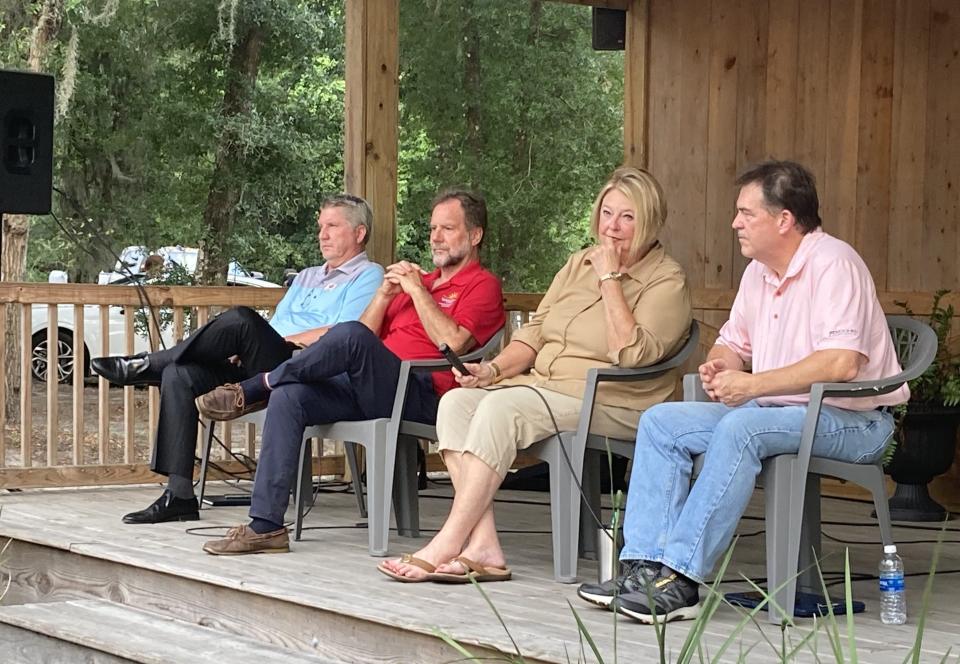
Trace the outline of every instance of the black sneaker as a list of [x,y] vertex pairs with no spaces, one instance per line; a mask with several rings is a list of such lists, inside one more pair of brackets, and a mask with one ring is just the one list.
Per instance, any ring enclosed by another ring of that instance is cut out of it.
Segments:
[[615,597],[621,595],[632,592],[644,592],[647,583],[654,582],[659,576],[661,568],[660,563],[641,560],[632,560],[622,562],[624,572],[615,578],[598,584],[584,583],[578,589],[578,596],[585,600],[603,607],[608,607]]
[[668,575],[663,576],[639,592],[630,592],[619,596],[610,608],[620,613],[631,617],[644,624],[654,624],[654,618],[649,607],[651,598],[655,609],[657,622],[695,619],[700,612],[698,583],[671,571]]

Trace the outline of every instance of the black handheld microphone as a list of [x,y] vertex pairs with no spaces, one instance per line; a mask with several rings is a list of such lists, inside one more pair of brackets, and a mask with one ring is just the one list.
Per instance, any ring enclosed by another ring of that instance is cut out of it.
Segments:
[[441,343],[438,347],[438,349],[447,361],[463,375],[466,376],[470,376],[471,374],[457,355],[446,343]]

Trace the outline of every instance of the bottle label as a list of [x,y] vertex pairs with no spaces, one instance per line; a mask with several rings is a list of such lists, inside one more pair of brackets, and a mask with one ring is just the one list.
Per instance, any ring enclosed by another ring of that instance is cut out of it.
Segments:
[[893,576],[889,577],[881,578],[879,582],[879,587],[881,592],[887,592],[904,591],[904,580],[903,576]]

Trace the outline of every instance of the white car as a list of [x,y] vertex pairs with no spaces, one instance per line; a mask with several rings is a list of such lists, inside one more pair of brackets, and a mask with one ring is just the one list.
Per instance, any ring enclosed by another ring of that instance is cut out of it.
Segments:
[[[101,271],[97,283],[103,285],[129,283],[131,276],[142,275],[141,267],[144,261],[150,254],[144,246],[129,246],[122,251],[113,271]],[[159,248],[155,253],[164,259],[164,265],[168,268],[175,264],[183,268],[187,273],[192,275],[196,273],[199,260],[199,249],[193,247],[167,246]],[[264,273],[247,270],[236,261],[231,261],[228,266],[227,286],[279,287],[277,284],[264,280]]]
[[[57,313],[58,381],[64,383],[71,382],[74,368],[74,305],[59,305]],[[35,380],[46,381],[48,368],[47,351],[48,305],[33,305],[31,332],[31,370]],[[101,343],[103,332],[100,326],[100,306],[87,304],[84,308],[84,359],[83,376],[90,375],[89,358],[101,356]],[[108,317],[109,355],[126,355],[125,333],[126,327],[124,308],[110,305]],[[281,286],[262,279],[262,274],[248,272],[234,262],[227,280],[227,285],[277,288]],[[175,247],[167,247],[164,256],[166,260],[180,264],[191,274],[196,268],[196,249]],[[110,272],[100,272],[99,284],[132,285],[136,282],[146,283],[144,274],[131,275],[119,272],[124,268],[118,263],[116,271]],[[134,353],[151,350],[147,334],[134,333]],[[170,325],[161,325],[161,336],[166,347],[170,347],[174,341]],[[139,248],[129,247],[124,250],[124,263],[132,257],[130,250]],[[138,328],[144,329],[145,319]],[[104,274],[111,277],[105,280]],[[134,265],[139,266],[139,260]]]

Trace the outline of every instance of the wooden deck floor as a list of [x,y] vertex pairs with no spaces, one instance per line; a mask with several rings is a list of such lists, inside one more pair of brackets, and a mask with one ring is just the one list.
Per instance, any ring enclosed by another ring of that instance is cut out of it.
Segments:
[[[15,583],[4,603],[102,597],[325,656],[332,661],[421,662],[452,661],[458,657],[435,637],[434,630],[443,630],[466,644],[511,651],[511,642],[476,588],[427,584],[398,584],[375,571],[377,560],[366,555],[366,530],[354,527],[360,521],[353,495],[323,493],[305,523],[309,529],[290,554],[217,558],[202,553],[203,536],[186,533],[186,525],[215,528],[201,535],[220,535],[222,527],[245,521],[245,508],[208,508],[196,524],[121,525],[121,514],[148,505],[158,493],[157,487],[86,490],[55,490],[0,493],[0,537],[15,539],[6,566]],[[484,585],[527,661],[578,662],[581,648],[570,603],[576,608],[609,663],[614,661],[614,629],[619,662],[659,661],[654,630],[582,603],[575,595],[576,587],[553,582],[547,493],[501,492],[497,508],[498,524],[515,577],[514,581]],[[867,611],[855,617],[860,662],[901,662],[913,642],[925,576],[907,578],[909,621],[904,627],[888,627],[879,623],[876,581],[854,582],[853,596],[867,604]],[[854,572],[874,574],[880,553],[869,505],[825,498],[823,520],[866,525],[824,525],[826,535],[858,542],[849,546]],[[938,661],[948,649],[960,646],[959,574],[937,576],[924,635],[922,661]],[[727,576],[763,576],[763,521],[747,518],[740,523],[741,538]],[[752,647],[747,662],[781,661],[760,630],[775,644],[780,644],[780,629],[765,623],[747,628],[723,661],[734,661],[740,651]],[[894,530],[909,573],[927,570],[934,545],[908,542],[935,539],[937,533],[898,527]],[[437,485],[421,494],[421,526],[437,527],[449,506],[449,489]],[[724,606],[708,626],[704,641],[708,653],[716,653],[740,618],[734,610]],[[689,623],[669,624],[666,637],[669,650],[675,658],[689,630]],[[826,538],[824,569],[841,570],[844,545]],[[941,551],[940,570],[960,570],[960,547],[951,542]],[[419,541],[391,536],[391,552],[415,551]],[[217,589],[245,595],[240,607],[217,600]],[[270,600],[302,608],[301,614],[285,616]],[[827,639],[821,634],[818,650],[823,661],[833,661]],[[580,576],[585,580],[595,577],[595,563],[581,561]],[[797,641],[814,623],[803,619],[790,635]],[[758,493],[747,516],[763,514]],[[743,584],[730,583],[723,590],[743,589]],[[960,541],[958,533],[948,533],[948,540]],[[809,653],[795,661],[814,661]]]

